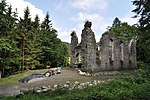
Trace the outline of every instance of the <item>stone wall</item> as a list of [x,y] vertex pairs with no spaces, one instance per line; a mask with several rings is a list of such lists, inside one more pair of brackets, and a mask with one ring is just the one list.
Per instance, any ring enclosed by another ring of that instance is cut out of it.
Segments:
[[132,39],[131,41],[130,39],[129,46],[129,64],[130,68],[135,69],[137,65],[136,64],[136,40]]
[[80,46],[81,46],[83,61],[82,66],[82,70],[89,71],[93,71],[96,66],[97,68],[96,61],[96,42],[94,32],[90,29],[92,28],[87,26],[89,25],[86,25],[87,24],[89,23],[87,22],[85,25],[85,26],[83,30],[82,29],[81,40]]
[[77,67],[79,63],[78,60],[78,55],[82,56],[79,58],[83,61],[80,62],[82,71],[95,72],[111,70],[127,69],[132,68],[132,69],[136,68],[136,41],[132,39],[132,40],[129,41],[125,40],[119,38],[115,35],[113,33],[103,34],[99,42],[97,43],[96,44],[94,32],[91,29],[92,22],[87,21],[84,26],[84,28],[82,31],[81,38],[81,42],[82,43],[78,44],[78,39],[75,33],[71,33],[71,66]]
[[105,34],[101,37],[99,45],[100,49],[99,51],[98,49],[98,51],[100,55],[99,55],[101,59],[101,65],[100,63],[99,69],[104,70],[113,70],[126,69],[135,68],[136,66],[136,42],[134,41],[127,41],[119,38],[114,35],[115,34],[110,33],[109,34]]
[[82,31],[81,38],[81,42],[79,45],[77,42],[77,38],[75,33],[71,33],[71,56],[70,54],[71,58],[71,66],[77,67],[79,65],[78,56],[79,55],[80,55],[81,63],[80,61],[81,67],[81,69],[85,71],[90,71],[90,72],[94,70],[94,68],[98,67],[97,66],[96,61],[96,42],[94,33],[91,29],[91,24],[93,23],[89,22],[86,22],[85,26],[84,24],[84,29]]
[[75,32],[73,31],[71,34],[71,48],[70,55],[71,59],[70,63],[72,67],[74,67],[76,63],[76,58],[77,60],[75,53],[76,55],[75,48],[77,47],[78,43],[78,37],[77,37]]

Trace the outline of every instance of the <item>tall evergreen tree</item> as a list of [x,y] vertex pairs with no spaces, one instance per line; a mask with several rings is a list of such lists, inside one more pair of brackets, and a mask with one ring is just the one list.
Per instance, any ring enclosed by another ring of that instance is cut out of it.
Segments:
[[113,22],[112,26],[114,27],[115,26],[120,26],[121,24],[121,20],[120,22],[119,18],[116,17]]
[[[41,58],[41,63],[43,63],[43,66],[49,65],[53,67],[60,66],[65,66],[67,61],[66,61],[68,56],[68,54],[67,56],[68,52],[66,53],[67,50],[65,44],[64,46],[60,39],[57,38],[57,33],[56,35],[57,31],[56,30],[52,28],[52,24],[50,19],[49,21],[49,15],[47,12],[45,19],[42,24],[41,26],[43,34],[42,41],[42,48],[43,54],[41,55],[42,59]],[[66,50],[63,49],[65,48]]]
[[11,74],[12,73],[13,73],[18,70],[20,65],[19,62],[19,57],[18,52],[19,50],[16,45],[16,35],[17,35],[15,30],[16,30],[17,21],[16,23],[17,19],[16,16],[17,18],[16,12],[13,12],[12,10],[12,6],[10,6],[12,5],[8,6],[8,10],[6,14],[7,21],[6,19],[7,27],[7,39],[9,39],[9,43],[11,47],[11,52],[10,52],[8,57],[10,58],[9,63],[10,69],[9,69]]
[[16,71],[19,66],[18,61],[20,61],[16,58],[18,57],[17,55],[17,51],[18,49],[16,47],[16,43],[14,37],[15,35],[14,28],[16,24],[16,22],[14,21],[16,21],[15,17],[11,16],[13,15],[12,8],[12,7],[7,5],[5,1],[6,0],[2,0],[4,1],[0,2],[0,13],[1,11],[0,18],[1,16],[0,21],[0,34],[1,32],[0,37],[0,67],[1,65],[0,70],[2,70],[2,76],[5,76],[9,74],[13,74],[14,70]]
[[40,20],[38,15],[36,15],[34,19],[33,26],[33,28],[38,29],[39,29],[40,23],[39,22]]
[[134,6],[135,4],[136,8],[132,11],[135,12],[136,15],[133,17],[138,18],[139,18],[139,27],[140,25],[139,31],[140,31],[138,35],[137,48],[137,54],[138,60],[142,61],[149,64],[150,66],[150,0],[134,0],[133,3]]
[[34,69],[38,66],[40,66],[40,62],[38,58],[41,53],[41,47],[40,49],[41,45],[41,38],[40,23],[39,24],[40,20],[38,16],[39,15],[36,15],[34,21],[32,23],[32,40],[30,40],[30,67],[28,68],[33,69]]
[[21,70],[28,69],[28,68],[30,64],[31,63],[29,63],[31,59],[30,58],[30,43],[32,39],[33,36],[32,35],[31,29],[32,29],[31,23],[30,12],[29,8],[27,6],[26,9],[24,11],[24,15],[23,20],[21,17],[19,23],[19,28],[18,26],[19,30],[19,34],[18,34],[20,38],[18,43],[20,44],[21,54]]
[[50,21],[49,17],[50,19],[49,12],[47,12],[46,16],[41,26],[43,30],[44,29],[48,31],[51,31],[52,26],[51,19]]
[[52,24],[51,21],[49,17],[49,14],[48,11],[44,20],[41,25],[42,37],[41,35],[42,39],[41,37],[42,42],[41,43],[41,47],[43,54],[41,56],[41,63],[44,65],[42,66],[51,65],[52,61],[52,58],[53,60],[55,55],[54,50],[54,42],[57,38],[56,32],[58,32],[52,28]]
[[6,19],[6,15],[7,9],[6,9],[8,5],[6,4],[6,0],[2,0],[0,3],[0,35],[5,35],[7,28],[7,24],[5,23]]
[[35,21],[31,21],[30,15],[30,11],[28,7],[24,10],[24,17],[19,19],[18,20],[17,12],[17,8],[15,12],[12,12],[12,5],[8,6],[5,0],[1,0],[3,1],[0,1],[0,71],[2,71],[2,76],[5,76],[13,74],[21,70],[22,71],[25,69],[44,68],[48,65],[55,67],[58,66],[67,66],[68,53],[67,50],[66,46],[63,44],[61,40],[57,38],[57,32],[53,27],[52,29],[52,24],[50,19],[49,17],[49,13],[47,13],[45,18],[41,25],[40,20],[37,14],[35,17]]

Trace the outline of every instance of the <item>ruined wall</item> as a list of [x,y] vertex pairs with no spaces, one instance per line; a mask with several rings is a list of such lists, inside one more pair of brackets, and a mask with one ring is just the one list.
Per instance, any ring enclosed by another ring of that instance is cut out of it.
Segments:
[[106,69],[110,70],[110,63],[109,62],[110,54],[109,41],[110,43],[109,39],[106,39],[109,37],[105,36],[102,36],[101,40],[100,38],[100,45],[99,43],[100,50],[97,52],[100,52],[100,55],[98,55],[102,58],[100,60],[101,62],[99,66],[97,66],[101,69],[99,70],[105,70]]
[[104,70],[114,70],[125,69],[129,69],[133,68],[132,69],[136,68],[136,44],[135,40],[133,40],[129,41],[118,38],[118,37],[111,33],[107,34],[104,34],[101,38],[99,44],[100,50],[98,51],[100,55],[99,55],[101,59],[101,62],[99,66],[99,69]]
[[82,60],[81,63],[81,69],[84,71],[92,72],[103,71],[112,70],[127,69],[132,68],[132,69],[136,68],[136,42],[135,40],[131,40],[129,41],[118,38],[117,36],[112,33],[104,34],[103,35],[98,43],[96,43],[95,38],[94,32],[91,29],[92,22],[87,21],[84,26],[84,28],[82,31],[81,38],[81,42],[82,43],[78,44],[78,39],[75,33],[71,34],[71,66],[73,66],[77,67],[78,61],[78,57],[76,57],[80,54]]
[[130,39],[129,46],[129,64],[130,68],[135,69],[137,65],[136,64],[136,40],[132,39],[131,41]]
[[101,52],[99,56],[101,56],[101,63],[99,67],[101,70],[110,70],[119,69],[119,68],[121,65],[120,61],[121,59],[121,44],[122,46],[120,39],[119,39],[113,34],[109,34],[107,35],[103,35],[101,39],[100,40],[100,47],[101,49],[97,52]]
[[99,52],[101,52],[101,62],[100,66],[99,66],[101,70],[112,70],[117,69],[121,66],[120,59],[121,61],[121,56],[119,55],[121,55],[120,40],[113,34],[106,34],[108,35],[103,35],[101,39],[100,40],[101,48]]
[[83,31],[82,29],[81,39],[81,43],[80,43],[82,54],[81,54],[83,59],[82,68],[82,70],[88,71],[92,71],[97,67],[96,60],[96,42],[94,33],[91,29],[92,22],[91,24],[91,22],[87,22],[87,24],[86,22]]
[[79,55],[82,57],[79,59],[83,60],[81,62],[81,68],[82,70],[91,72],[92,71],[97,67],[96,60],[96,42],[94,33],[91,29],[91,27],[92,23],[87,21],[84,26],[84,29],[82,31],[81,38],[81,42],[79,45],[77,42],[77,38],[75,34],[74,33],[72,34],[71,32],[71,66],[77,67],[79,63],[78,62],[78,55]]
[[77,59],[75,54],[76,54],[75,50],[75,46],[76,48],[78,44],[78,37],[77,37],[75,32],[73,31],[71,34],[71,43],[70,56],[71,59],[70,62],[71,65],[70,66],[74,67],[76,65],[76,61]]

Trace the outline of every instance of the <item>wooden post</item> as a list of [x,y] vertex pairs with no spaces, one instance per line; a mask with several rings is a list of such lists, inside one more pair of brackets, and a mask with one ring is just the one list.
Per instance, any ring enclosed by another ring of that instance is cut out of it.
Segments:
[[1,80],[1,76],[2,72],[0,70],[0,78]]

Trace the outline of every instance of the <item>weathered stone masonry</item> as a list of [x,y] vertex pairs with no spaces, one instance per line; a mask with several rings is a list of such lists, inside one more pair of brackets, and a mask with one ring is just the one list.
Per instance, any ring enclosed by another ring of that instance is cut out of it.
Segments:
[[103,34],[99,42],[97,44],[96,42],[94,33],[91,29],[92,22],[87,21],[84,26],[84,29],[82,30],[81,39],[81,43],[78,44],[78,37],[77,37],[75,32],[72,32],[71,35],[71,50],[70,54],[71,60],[71,67],[78,67],[82,69],[80,70],[91,72],[95,72],[111,70],[128,69],[134,69],[136,66],[136,42],[133,38],[129,41],[121,39],[116,36],[112,33],[107,34]]

